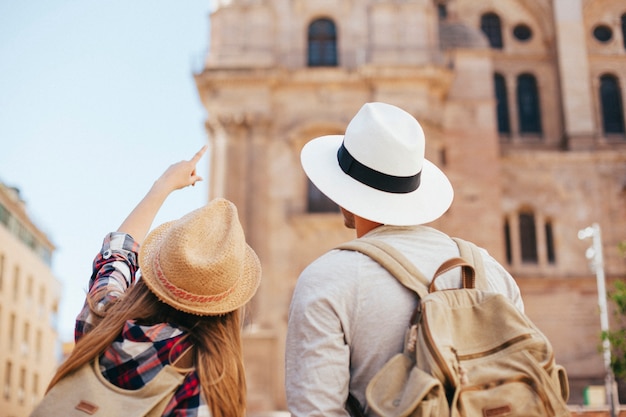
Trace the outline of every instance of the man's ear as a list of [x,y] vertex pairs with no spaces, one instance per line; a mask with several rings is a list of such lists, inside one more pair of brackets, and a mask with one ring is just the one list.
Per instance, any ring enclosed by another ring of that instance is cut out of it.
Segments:
[[346,227],[350,229],[355,229],[356,227],[355,218],[354,214],[347,210],[342,207],[340,207],[342,213],[343,215],[345,228]]

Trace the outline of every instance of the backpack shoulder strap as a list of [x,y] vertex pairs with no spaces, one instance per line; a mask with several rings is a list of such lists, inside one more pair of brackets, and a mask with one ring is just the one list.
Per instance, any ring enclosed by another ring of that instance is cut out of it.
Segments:
[[182,352],[176,360],[170,364],[178,371],[182,373],[187,373],[194,369],[194,346],[189,346],[186,350]]
[[392,246],[379,240],[368,238],[360,238],[338,245],[336,249],[357,251],[368,256],[377,262],[386,269],[403,285],[418,294],[423,299],[428,293],[429,280],[419,271],[415,265],[411,262],[399,251]]
[[459,249],[461,257],[467,262],[474,267],[475,277],[475,288],[482,290],[488,290],[489,288],[484,267],[483,257],[478,246],[473,243],[454,236],[453,238]]

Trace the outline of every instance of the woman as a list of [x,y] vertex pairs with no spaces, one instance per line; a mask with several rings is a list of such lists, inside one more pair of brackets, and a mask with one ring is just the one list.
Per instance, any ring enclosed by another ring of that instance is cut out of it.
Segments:
[[191,159],[171,165],[155,182],[149,191],[116,231],[106,236],[101,250],[95,259],[86,302],[77,319],[75,332],[76,346],[67,360],[60,367],[49,385],[48,391],[63,378],[98,357],[102,375],[111,383],[121,388],[134,390],[145,386],[166,365],[174,362],[191,347],[193,366],[166,406],[162,416],[209,416],[218,417],[243,416],[245,412],[245,380],[241,344],[242,308],[255,293],[260,282],[261,269],[257,256],[247,244],[233,204],[223,199],[217,199],[177,220],[160,225],[147,235],[158,210],[171,192],[193,184],[203,179],[196,174],[196,164],[205,152],[205,146]]

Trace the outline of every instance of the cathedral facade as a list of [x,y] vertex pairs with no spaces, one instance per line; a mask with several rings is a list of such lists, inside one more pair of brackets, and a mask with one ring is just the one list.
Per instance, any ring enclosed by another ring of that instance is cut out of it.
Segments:
[[207,112],[206,127],[211,146],[209,197],[223,196],[235,202],[250,243],[261,258],[265,279],[252,304],[245,339],[250,412],[285,409],[283,364],[286,323],[291,293],[300,272],[307,264],[337,244],[354,237],[354,231],[345,229],[338,209],[309,182],[300,167],[299,154],[303,145],[314,137],[342,132],[364,102],[381,101],[401,107],[417,117],[427,136],[426,156],[448,174],[456,193],[450,211],[431,225],[449,234],[474,241],[485,248],[513,274],[521,289],[528,315],[553,342],[557,361],[567,368],[574,402],[580,403],[584,386],[603,383],[605,368],[598,348],[600,341],[597,280],[584,254],[590,242],[579,240],[577,232],[596,222],[601,228],[607,288],[613,280],[626,278],[626,262],[617,245],[626,239],[626,146],[624,98],[626,94],[626,4],[619,0],[232,0],[218,2],[210,17],[210,46],[202,70],[195,75],[199,96]]

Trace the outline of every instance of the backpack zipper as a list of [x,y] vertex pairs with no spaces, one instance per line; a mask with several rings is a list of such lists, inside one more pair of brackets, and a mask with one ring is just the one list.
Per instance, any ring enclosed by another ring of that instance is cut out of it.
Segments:
[[[429,327],[427,317],[426,315],[422,315],[422,325],[424,329],[424,335],[427,340],[427,345],[431,355],[443,374],[448,386],[452,387],[455,381],[452,373],[447,363],[439,351],[434,348],[434,342]],[[532,338],[532,334],[524,334],[513,338],[505,342],[500,345],[486,351],[471,354],[459,355],[455,352],[458,362],[483,357],[505,349],[515,344]]]
[[532,334],[524,334],[513,338],[505,342],[500,345],[488,350],[481,352],[469,354],[461,355],[457,356],[459,361],[463,361],[475,359],[490,355],[507,348],[515,344],[525,340],[532,338]]
[[434,345],[432,336],[429,327],[427,317],[424,313],[421,317],[424,336],[427,340],[426,339],[428,349],[435,362],[443,374],[445,379],[444,386],[448,386],[450,389],[454,383],[452,373],[449,368],[443,357],[441,356],[440,352],[433,347]]

